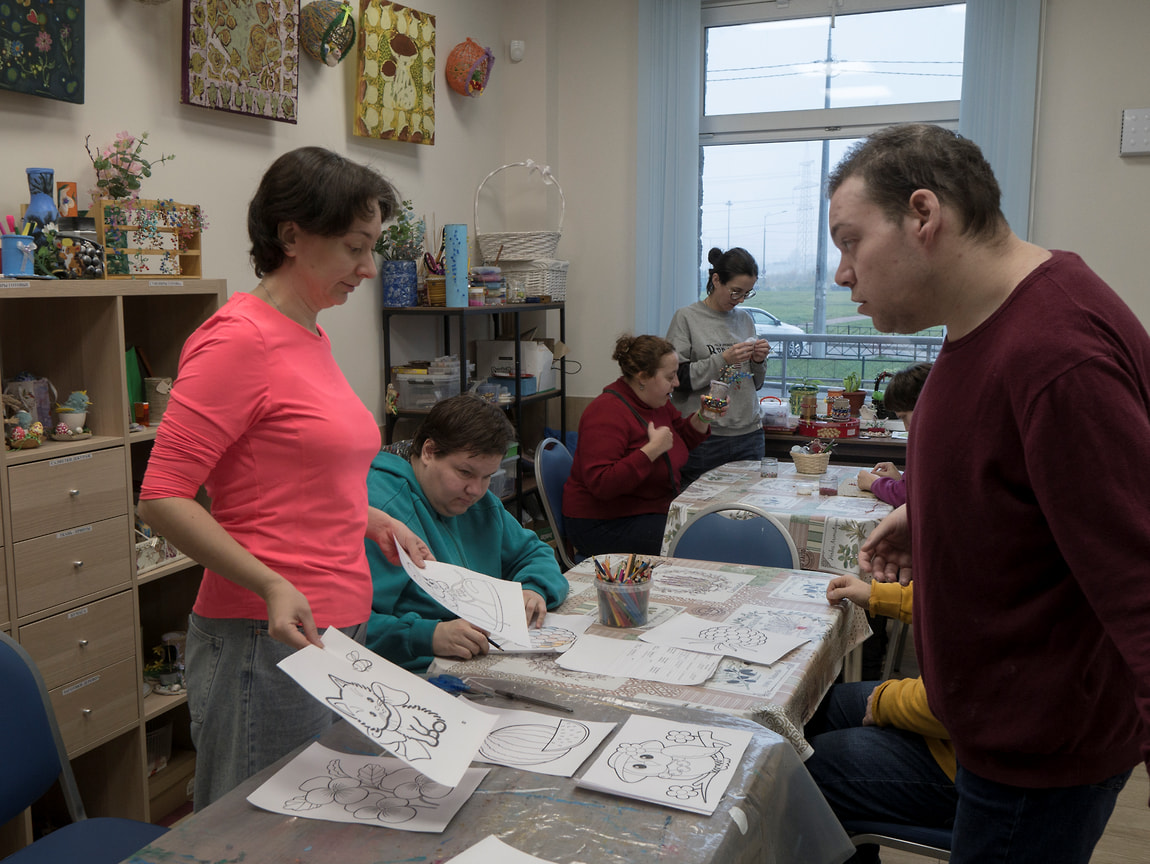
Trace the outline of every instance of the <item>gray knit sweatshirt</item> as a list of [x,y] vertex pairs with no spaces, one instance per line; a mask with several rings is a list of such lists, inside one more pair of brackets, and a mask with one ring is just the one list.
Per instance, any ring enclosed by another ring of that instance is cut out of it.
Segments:
[[[675,311],[666,336],[677,352],[681,363],[689,364],[689,376],[684,376],[680,368],[680,387],[672,395],[672,403],[685,415],[698,409],[701,396],[708,392],[711,380],[719,380],[725,365],[721,354],[729,347],[757,334],[751,315],[737,307],[727,314],[712,310],[703,300]],[[750,372],[751,378],[741,377],[732,383],[727,414],[712,423],[712,434],[722,436],[742,435],[762,428],[756,390],[763,385],[766,364],[749,361],[736,371]]]

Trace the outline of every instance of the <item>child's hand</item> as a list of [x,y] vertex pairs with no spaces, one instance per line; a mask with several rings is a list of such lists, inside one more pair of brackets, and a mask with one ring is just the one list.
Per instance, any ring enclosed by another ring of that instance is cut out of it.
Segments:
[[870,491],[873,483],[879,476],[865,469],[858,472],[857,481],[858,488],[862,491]]
[[833,605],[845,599],[865,610],[869,609],[869,601],[871,589],[870,584],[853,575],[841,575],[833,578],[828,584],[827,593],[828,602]]

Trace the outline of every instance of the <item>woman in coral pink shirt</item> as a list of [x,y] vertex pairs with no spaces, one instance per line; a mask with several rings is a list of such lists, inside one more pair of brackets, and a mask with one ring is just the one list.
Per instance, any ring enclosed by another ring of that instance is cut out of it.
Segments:
[[[332,356],[329,338],[316,322],[320,310],[344,303],[362,280],[377,275],[372,251],[383,221],[391,218],[398,198],[392,185],[374,171],[321,148],[308,147],[283,154],[265,174],[248,211],[254,270],[261,280],[252,293],[237,293],[189,338],[141,489],[139,514],[161,534],[206,568],[189,623],[186,656],[191,733],[197,750],[195,805],[198,810],[249,776],[321,732],[333,715],[275,666],[285,656],[310,643],[320,644],[319,632],[334,625],[359,638],[371,611],[372,587],[363,538],[371,538],[394,560],[396,539],[421,562],[429,553],[409,529],[367,503],[366,476],[381,443],[375,420],[351,388]],[[194,499],[202,485],[211,501],[210,513]]]

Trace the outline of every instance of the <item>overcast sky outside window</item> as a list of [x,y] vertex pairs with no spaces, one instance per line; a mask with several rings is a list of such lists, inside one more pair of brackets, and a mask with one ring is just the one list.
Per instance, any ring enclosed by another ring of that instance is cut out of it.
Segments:
[[[703,108],[708,115],[822,109],[827,96],[826,77],[827,37],[830,28],[832,65],[828,104],[834,108],[958,100],[961,93],[965,8],[960,4],[933,8],[836,16],[833,30],[828,17],[707,28],[706,41],[706,81]],[[814,284],[822,158],[822,141],[703,146],[702,257],[712,247],[744,246],[759,262],[765,284],[788,288]],[[831,140],[829,161],[832,168],[854,141]],[[828,270],[831,279],[838,262],[838,252],[828,247]]]

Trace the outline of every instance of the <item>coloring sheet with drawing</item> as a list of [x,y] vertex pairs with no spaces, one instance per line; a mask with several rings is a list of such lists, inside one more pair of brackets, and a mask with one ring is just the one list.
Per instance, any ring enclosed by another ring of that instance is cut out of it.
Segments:
[[529,629],[530,645],[519,644],[509,640],[500,643],[500,648],[506,653],[562,653],[569,649],[597,618],[590,615],[567,615],[548,612],[541,627]]
[[483,840],[448,860],[445,864],[491,864],[491,862],[500,862],[500,864],[552,864],[552,862],[523,852],[507,844],[494,835],[489,835]]
[[595,674],[617,676],[685,685],[699,684],[710,678],[717,668],[721,659],[719,655],[704,654],[640,641],[632,641],[584,634],[574,646],[555,660],[564,669]]
[[374,825],[415,832],[442,832],[487,774],[487,769],[469,768],[454,788],[437,783],[398,759],[384,756],[372,757],[335,751],[314,742],[252,793],[247,800],[257,807],[286,815],[327,821]]
[[706,726],[642,715],[632,715],[605,750],[577,782],[578,786],[647,801],[706,815],[713,814],[752,738],[751,731]]
[[809,640],[805,636],[781,634],[742,625],[715,621],[683,613],[650,631],[641,633],[639,638],[645,642],[705,653],[735,657],[768,666]]
[[495,578],[459,566],[433,561],[426,562],[423,570],[416,566],[402,547],[397,544],[396,548],[403,567],[411,579],[438,602],[461,618],[488,632],[496,642],[510,641],[522,645],[530,644],[522,587],[519,583]]
[[366,649],[337,629],[331,627],[321,635],[325,648],[309,645],[277,664],[320,702],[332,708],[368,738],[436,782],[453,787],[459,783],[496,719]]
[[661,600],[672,601],[682,598],[697,603],[707,601],[724,602],[755,578],[754,574],[726,572],[684,566],[679,564],[660,564],[655,571],[651,589],[659,595]]
[[475,703],[480,710],[497,715],[496,724],[480,748],[476,760],[555,776],[570,777],[616,726],[614,722],[592,721],[558,717],[531,711],[495,708]]

